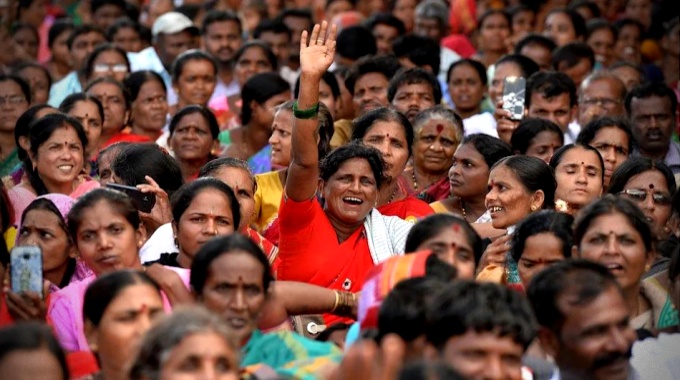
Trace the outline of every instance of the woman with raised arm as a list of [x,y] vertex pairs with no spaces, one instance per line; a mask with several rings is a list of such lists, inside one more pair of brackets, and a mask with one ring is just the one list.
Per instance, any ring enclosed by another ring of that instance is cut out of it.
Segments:
[[[396,217],[385,217],[374,208],[378,201],[379,188],[384,178],[384,162],[379,151],[356,142],[339,148],[332,152],[319,164],[317,140],[319,124],[317,119],[319,83],[323,74],[334,60],[336,26],[332,26],[327,38],[328,23],[324,22],[321,26],[315,25],[308,43],[308,33],[303,31],[301,39],[301,92],[293,111],[295,119],[292,135],[292,160],[290,164],[279,215],[281,227],[279,253],[281,263],[278,269],[278,279],[283,280],[301,281],[333,289],[355,292],[361,288],[367,271],[376,264],[390,257],[403,254],[406,236],[412,225]],[[324,200],[317,200],[317,189]],[[326,323],[334,321],[327,318]]]

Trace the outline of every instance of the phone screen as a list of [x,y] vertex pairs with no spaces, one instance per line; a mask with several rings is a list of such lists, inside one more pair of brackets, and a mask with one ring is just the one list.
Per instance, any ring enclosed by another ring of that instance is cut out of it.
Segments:
[[524,77],[511,77],[513,76],[504,78],[503,99],[503,109],[511,112],[511,119],[516,120],[520,120],[524,117],[526,82]]
[[43,282],[43,267],[42,252],[40,248],[36,246],[23,246],[13,248],[10,254],[10,263],[11,285],[12,291],[16,293],[27,292],[33,292],[39,294],[42,298]]

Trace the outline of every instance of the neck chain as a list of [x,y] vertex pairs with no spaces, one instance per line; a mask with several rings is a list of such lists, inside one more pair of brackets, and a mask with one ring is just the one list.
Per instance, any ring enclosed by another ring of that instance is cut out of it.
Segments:
[[413,187],[415,192],[417,193],[418,191],[418,186],[415,171],[415,165],[412,171]]
[[397,185],[394,190],[392,194],[387,203],[391,203],[395,198],[399,188],[399,186]]
[[462,215],[465,220],[467,220],[466,210],[463,204],[463,202],[461,198],[459,198],[460,207],[462,211]]

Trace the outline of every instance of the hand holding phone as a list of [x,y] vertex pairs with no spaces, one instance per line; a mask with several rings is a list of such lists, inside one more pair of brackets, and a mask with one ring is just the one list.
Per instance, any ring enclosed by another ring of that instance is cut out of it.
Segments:
[[520,120],[524,117],[525,101],[526,82],[525,78],[512,76],[504,78],[503,96],[502,94],[503,108],[511,113],[511,120]]
[[37,294],[44,299],[43,288],[43,263],[42,252],[40,248],[36,246],[22,246],[13,248],[10,254],[11,290],[15,293],[19,293],[32,292]]
[[107,183],[106,187],[116,190],[120,191],[128,195],[131,199],[137,210],[146,213],[150,213],[154,206],[156,202],[156,198],[155,194],[151,193],[143,193],[139,188],[113,183]]

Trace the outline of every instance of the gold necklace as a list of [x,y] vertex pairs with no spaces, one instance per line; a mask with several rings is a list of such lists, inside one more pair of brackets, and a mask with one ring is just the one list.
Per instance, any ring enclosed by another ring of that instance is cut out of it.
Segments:
[[415,171],[415,166],[412,171],[412,175],[414,191],[417,193],[418,191],[418,186]]
[[459,201],[460,207],[462,211],[462,215],[465,220],[467,220],[466,210],[463,204],[463,202],[461,198],[459,198]]

